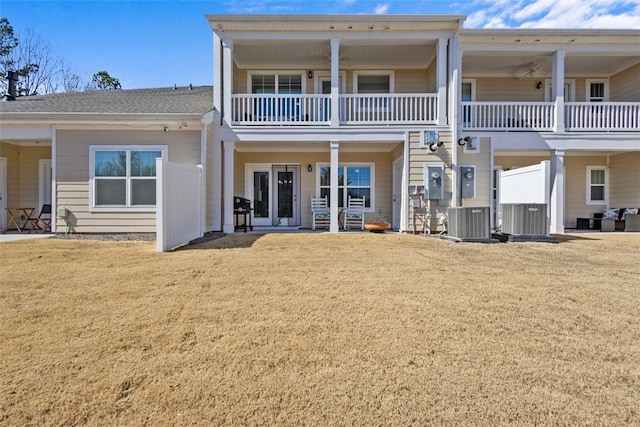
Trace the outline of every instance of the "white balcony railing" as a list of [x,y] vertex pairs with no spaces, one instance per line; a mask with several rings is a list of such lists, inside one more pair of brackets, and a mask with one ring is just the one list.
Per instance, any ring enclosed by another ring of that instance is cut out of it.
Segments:
[[438,100],[437,94],[340,94],[340,122],[346,124],[437,124]]
[[328,125],[331,117],[329,95],[303,94],[233,94],[232,99],[232,124],[237,125]]
[[462,102],[462,115],[463,129],[469,130],[553,130],[555,103],[551,102]]
[[[331,118],[331,106],[330,95],[302,94],[233,94],[232,99],[232,124],[237,125],[312,125],[316,126],[329,125]],[[342,125],[369,124],[373,125],[402,124],[437,124],[438,103],[437,94],[341,94],[339,100],[340,109],[339,120]]]
[[603,102],[599,103],[591,102],[565,102],[565,127],[566,131],[583,130],[608,131],[615,131],[632,130],[636,131],[640,129],[640,103],[634,102]]

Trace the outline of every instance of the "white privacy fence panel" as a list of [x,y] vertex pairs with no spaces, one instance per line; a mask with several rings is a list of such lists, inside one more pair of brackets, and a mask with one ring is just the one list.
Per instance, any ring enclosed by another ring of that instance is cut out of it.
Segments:
[[158,158],[156,162],[157,185],[156,189],[157,213],[156,235],[157,239],[157,251],[163,252],[188,242],[203,235],[204,176],[201,165],[196,166],[170,162],[163,158]]
[[499,204],[533,203],[548,204],[550,197],[550,161],[543,161],[538,164],[506,171],[501,171],[500,175],[499,190]]

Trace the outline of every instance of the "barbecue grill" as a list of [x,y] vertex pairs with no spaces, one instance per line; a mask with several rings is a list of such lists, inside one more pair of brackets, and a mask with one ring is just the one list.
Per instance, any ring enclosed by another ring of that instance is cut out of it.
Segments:
[[[243,229],[246,233],[248,227],[253,232],[253,227],[251,221],[251,200],[242,197],[236,196],[234,199],[234,211],[235,221],[234,230]],[[243,217],[243,221],[241,223],[240,220],[241,215]]]

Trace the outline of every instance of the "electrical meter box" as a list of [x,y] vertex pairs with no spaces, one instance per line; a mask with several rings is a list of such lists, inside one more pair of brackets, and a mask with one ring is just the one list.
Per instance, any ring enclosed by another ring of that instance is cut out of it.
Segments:
[[475,197],[476,171],[475,166],[460,166],[460,186],[461,184],[460,197],[463,198],[471,198]]
[[444,169],[444,165],[427,165],[426,170],[425,184],[427,199],[443,199],[444,195],[443,187]]

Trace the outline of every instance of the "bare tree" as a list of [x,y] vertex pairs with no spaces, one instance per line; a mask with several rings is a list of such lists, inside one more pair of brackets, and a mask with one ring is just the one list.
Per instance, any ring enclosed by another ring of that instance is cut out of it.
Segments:
[[91,90],[93,90],[93,86],[89,79],[81,76],[63,64],[61,68],[61,80],[62,88],[64,92],[81,92]]
[[62,64],[61,60],[54,54],[51,46],[40,38],[36,36],[32,30],[27,30],[26,35],[18,38],[19,42],[16,48],[13,49],[10,55],[10,60],[14,67],[20,78],[17,85],[17,94],[23,96],[52,93],[57,91],[58,87],[58,79]]

